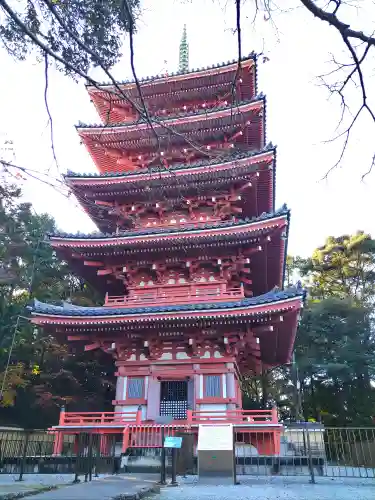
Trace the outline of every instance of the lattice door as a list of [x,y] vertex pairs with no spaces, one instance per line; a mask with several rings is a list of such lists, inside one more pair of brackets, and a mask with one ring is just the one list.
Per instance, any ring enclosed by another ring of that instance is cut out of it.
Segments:
[[188,394],[186,381],[165,381],[161,383],[161,390],[160,413],[161,416],[172,416],[176,419],[186,419],[187,417]]

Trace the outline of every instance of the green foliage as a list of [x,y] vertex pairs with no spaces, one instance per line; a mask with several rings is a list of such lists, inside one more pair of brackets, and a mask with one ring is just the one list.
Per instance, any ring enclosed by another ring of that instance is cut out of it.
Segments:
[[[27,28],[55,53],[85,74],[91,66],[98,66],[99,60],[107,68],[112,67],[118,60],[121,54],[121,46],[124,32],[129,32],[130,24],[124,0],[32,0],[25,0],[17,3],[12,2],[11,6]],[[8,52],[20,60],[25,59],[35,47],[30,38],[16,22],[4,13],[2,25],[0,25],[0,39]],[[134,20],[138,12],[139,0],[126,0]],[[93,57],[77,43],[67,30],[71,32],[83,42],[98,57]],[[62,20],[60,24],[58,17]]]
[[304,308],[295,343],[295,362],[289,367],[281,367],[265,373],[260,377],[252,377],[243,384],[244,403],[248,409],[276,404],[284,417],[322,420],[326,425],[370,425],[374,423],[375,411],[375,345],[374,322],[375,288],[375,242],[368,233],[358,232],[354,234],[328,238],[323,246],[316,249],[310,258],[288,256],[286,264],[286,285],[302,279],[308,291],[308,300]]
[[360,231],[353,235],[344,235],[337,238],[331,237],[327,238],[325,245],[315,250],[311,258],[302,263],[300,267],[301,274],[308,278],[310,295],[314,298],[321,299],[334,296],[340,298],[352,297],[356,301],[363,303],[372,302],[375,291],[375,242],[370,235]]
[[305,419],[310,416],[317,418],[321,415],[325,423],[342,425],[371,424],[375,415],[375,390],[373,382],[375,377],[375,343],[374,326],[375,282],[375,241],[367,234],[358,231],[356,234],[327,238],[325,245],[315,250],[310,259],[300,260],[299,273],[303,276],[309,292],[309,301],[303,315],[296,342],[296,353]]
[[258,376],[252,376],[244,380],[242,385],[243,401],[243,405],[244,409],[262,409],[266,408],[277,407],[282,418],[290,418],[291,403],[293,399],[293,394],[290,379],[290,368],[283,366],[268,370]]
[[361,305],[351,297],[344,299],[329,297],[320,301],[311,301],[302,319],[298,334],[296,346],[296,356],[303,399],[305,418],[312,416],[316,418],[321,414],[325,423],[343,425],[370,424],[375,413],[375,390],[371,383],[375,375],[375,340],[372,330],[372,322],[371,309]]
[[[22,317],[18,324],[10,365],[6,375],[0,411],[0,420],[4,423],[18,424],[27,427],[43,427],[55,423],[61,405],[74,405],[78,401],[84,408],[101,410],[111,408],[114,377],[114,367],[111,357],[102,352],[92,353],[74,352],[64,344],[64,339],[56,339],[47,333],[43,335]],[[4,378],[9,352],[17,323],[17,317],[26,313],[25,307],[32,297],[52,302],[70,299],[77,303],[92,305],[98,301],[93,290],[71,274],[66,264],[58,259],[50,246],[44,242],[45,234],[55,229],[54,221],[47,214],[35,215],[30,205],[20,201],[20,191],[10,186],[1,186],[0,191],[0,385]]]

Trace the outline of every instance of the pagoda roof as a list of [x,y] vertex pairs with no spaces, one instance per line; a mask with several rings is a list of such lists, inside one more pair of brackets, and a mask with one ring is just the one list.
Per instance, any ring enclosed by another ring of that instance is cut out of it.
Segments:
[[159,167],[142,168],[136,171],[104,172],[100,172],[80,173],[68,170],[64,177],[68,183],[75,184],[75,180],[83,181],[87,181],[87,184],[93,184],[98,185],[112,180],[115,182],[127,181],[132,183],[138,180],[149,180],[153,177],[159,179],[161,175],[164,176],[175,177],[169,171],[186,171],[187,174],[194,174],[195,170],[203,167],[224,165],[232,168],[237,166],[238,161],[252,158],[259,159],[260,163],[265,153],[275,152],[277,147],[270,143],[259,151],[241,150],[234,149],[223,155],[216,157],[204,159],[192,162],[189,164],[171,164],[168,168],[161,171]]
[[251,216],[255,214],[274,210],[276,148],[271,143],[259,152],[230,150],[231,152],[217,158],[203,160],[188,164],[172,165],[167,170],[163,165],[159,168],[152,167],[134,172],[99,174],[77,174],[69,171],[65,176],[65,181],[72,189],[81,204],[92,218],[100,231],[107,232],[116,231],[117,218],[108,214],[100,203],[105,202],[125,204],[143,203],[148,207],[165,198],[167,192],[170,199],[181,200],[182,193],[187,198],[206,193],[211,195],[213,190],[229,189],[233,184],[251,181],[256,174],[256,190],[252,193],[243,193],[242,207],[244,216]]
[[269,213],[265,213],[251,219],[247,218],[235,221],[226,221],[218,223],[209,223],[203,224],[198,227],[184,226],[186,227],[153,227],[108,234],[97,232],[86,234],[79,233],[75,234],[63,233],[56,233],[48,235],[53,246],[64,247],[64,246],[85,247],[91,247],[96,246],[105,247],[122,246],[120,245],[143,243],[149,242],[154,243],[156,240],[173,238],[173,243],[177,239],[212,237],[217,237],[221,235],[252,233],[261,233],[265,229],[281,225],[277,223],[277,219],[285,219],[286,225],[289,218],[290,212],[285,204],[279,210]]
[[[232,146],[239,149],[243,148],[259,151],[265,144],[265,113],[266,103],[265,96],[260,95],[251,100],[240,102],[234,106],[226,105],[196,112],[185,112],[170,116],[154,118],[151,126],[145,119],[117,124],[93,124],[89,125],[81,124],[76,128],[78,132],[99,170],[117,172],[121,169],[119,162],[126,160],[122,170],[134,170],[139,162],[139,155],[148,157],[147,161],[160,161],[161,148],[173,157],[177,153],[181,155],[184,148],[193,151],[201,156],[218,156],[207,147],[207,143],[224,142],[227,135],[228,149],[231,135],[241,132]],[[158,148],[155,143],[155,134],[158,138]],[[128,160],[131,164],[131,168],[126,164]]]
[[[61,318],[60,322],[64,323],[64,318],[74,320],[81,318],[90,319],[116,317],[120,319],[122,316],[126,322],[128,316],[143,316],[145,321],[150,321],[150,316],[153,316],[152,320],[161,319],[165,319],[166,314],[173,313],[183,313],[182,319],[186,319],[186,315],[200,313],[198,314],[206,317],[214,311],[218,312],[222,311],[229,315],[237,315],[239,310],[248,310],[243,313],[247,313],[251,315],[254,309],[254,314],[269,313],[273,305],[276,310],[280,310],[288,306],[288,302],[296,298],[302,300],[306,294],[299,283],[297,286],[288,288],[284,290],[275,289],[257,297],[246,298],[236,301],[189,304],[179,305],[148,306],[128,308],[118,307],[83,307],[65,303],[62,305],[54,305],[41,302],[34,300],[34,304],[29,308],[33,316],[40,316],[49,317],[48,322],[54,322],[53,318]],[[268,306],[261,309],[263,310],[257,310],[261,306]]]
[[233,100],[232,90],[235,74],[237,78],[237,90],[244,99],[252,98],[257,92],[257,72],[256,57],[254,53],[242,58],[240,68],[237,60],[230,61],[204,68],[192,69],[185,72],[181,71],[173,73],[142,78],[138,80],[141,86],[142,100],[139,94],[139,90],[134,80],[113,83],[111,82],[95,85],[87,84],[87,91],[101,119],[105,123],[121,122],[126,117],[137,116],[137,109],[143,109],[143,100],[147,103],[150,113],[166,108],[170,110],[194,103],[199,106],[207,101],[211,105],[213,101],[218,101],[222,99]]
[[[266,98],[264,94],[261,93],[251,99],[242,101],[235,104],[228,103],[219,105],[209,109],[202,109],[191,111],[180,112],[172,115],[160,116],[154,119],[154,126],[158,126],[158,122],[172,122],[186,118],[202,117],[206,118],[210,118],[211,116],[221,112],[230,110],[233,114],[233,117],[241,113],[238,109],[253,104],[264,104]],[[136,120],[117,123],[110,123],[103,125],[102,123],[94,124],[87,124],[80,122],[76,127],[78,131],[83,131],[87,129],[92,129],[94,130],[98,128],[105,133],[108,129],[121,128],[127,128],[129,129],[136,126],[137,128],[141,125],[150,126],[145,118],[140,118]]]
[[[229,66],[234,65],[234,70],[236,70],[238,63],[238,59],[234,59],[204,67],[196,68],[192,68],[185,71],[179,71],[166,74],[160,74],[152,76],[140,77],[139,82],[147,84],[148,83],[154,83],[160,81],[167,81],[175,77],[186,76],[194,78],[199,77],[198,73],[213,73],[217,70]],[[251,52],[250,54],[241,58],[241,62],[252,61],[256,62],[256,52]],[[118,85],[125,85],[134,86],[136,82],[134,79],[129,79],[118,82]],[[113,87],[113,83],[108,82],[104,82],[99,84],[101,88],[104,87]],[[97,87],[90,84],[86,84],[87,89],[97,89]]]

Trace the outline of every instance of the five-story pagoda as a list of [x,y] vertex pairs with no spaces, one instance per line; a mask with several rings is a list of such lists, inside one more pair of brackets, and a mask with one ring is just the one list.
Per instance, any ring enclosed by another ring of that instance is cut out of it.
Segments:
[[[114,425],[126,428],[133,423],[153,424],[163,415],[188,425],[217,418],[234,423],[254,421],[242,411],[240,377],[290,362],[303,293],[299,288],[283,289],[283,281],[290,214],[285,206],[275,211],[275,148],[266,144],[265,97],[257,93],[256,58],[253,54],[243,60],[195,70],[188,70],[188,50],[185,31],[180,49],[180,71],[174,74],[141,80],[142,100],[135,82],[120,83],[121,93],[113,85],[86,88],[103,122],[99,125],[78,125],[77,130],[98,169],[98,174],[79,175],[69,171],[65,181],[101,232],[89,235],[55,234],[49,236],[50,243],[59,255],[70,264],[75,273],[94,285],[103,295],[103,307],[81,307],[66,303],[56,306],[35,302],[32,312],[33,323],[61,338],[83,344],[85,350],[102,349],[113,354],[117,368],[117,388],[113,414],[107,414],[100,419],[84,415],[64,413],[57,429],[75,432],[90,427],[110,432]],[[271,410],[256,422],[277,425],[277,414]]]

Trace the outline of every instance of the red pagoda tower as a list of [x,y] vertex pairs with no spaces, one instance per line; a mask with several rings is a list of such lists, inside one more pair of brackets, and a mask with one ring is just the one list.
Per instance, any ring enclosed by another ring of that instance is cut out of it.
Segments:
[[[187,69],[186,35],[180,49],[180,71],[174,74],[146,78],[141,81],[142,96],[152,122],[145,119],[109,85],[86,87],[103,123],[97,125],[79,125],[76,130],[98,168],[99,174],[79,175],[69,171],[65,181],[101,232],[93,234],[54,234],[49,236],[50,243],[61,258],[68,262],[75,273],[94,285],[103,294],[103,307],[81,307],[66,303],[59,306],[35,302],[32,311],[32,322],[58,337],[83,344],[85,350],[102,349],[113,354],[117,370],[117,388],[113,413],[61,413],[55,452],[61,451],[63,433],[77,434],[84,430],[103,434],[123,433],[123,451],[127,448],[132,426],[160,425],[160,416],[194,429],[200,423],[224,421],[247,427],[250,434],[263,425],[276,432],[279,426],[276,410],[242,411],[240,383],[242,377],[260,373],[265,369],[290,362],[303,293],[299,287],[283,289],[283,282],[290,215],[286,206],[275,211],[275,148],[266,142],[265,97],[257,92],[257,67],[254,53],[243,59],[240,65],[235,61],[196,70]],[[121,91],[143,108],[135,82],[122,82]],[[269,453],[277,453],[276,443]]]

